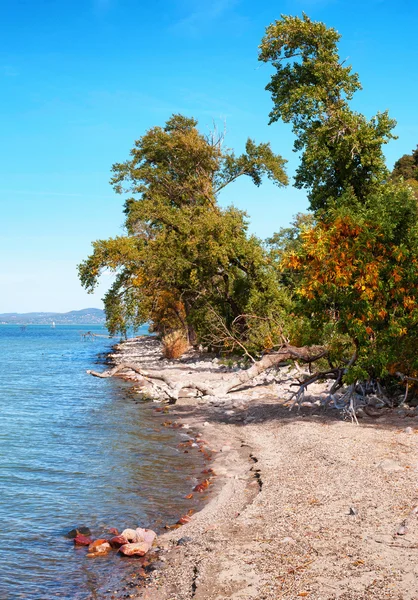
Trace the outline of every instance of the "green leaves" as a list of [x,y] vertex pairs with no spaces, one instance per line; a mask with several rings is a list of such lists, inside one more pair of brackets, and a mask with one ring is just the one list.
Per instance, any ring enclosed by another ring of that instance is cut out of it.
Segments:
[[326,27],[323,23],[311,21],[305,14],[302,18],[285,16],[268,27],[260,47],[259,60],[273,64],[274,72],[266,88],[272,95],[273,109],[270,115],[270,124],[280,119],[287,123],[292,123],[296,138],[294,149],[302,152],[301,163],[297,171],[295,182],[296,187],[308,190],[312,210],[319,211],[326,209],[330,201],[341,197],[350,187],[361,202],[388,177],[381,146],[394,137],[391,132],[396,122],[388,117],[387,112],[379,113],[370,120],[350,109],[349,103],[355,92],[361,88],[357,74],[340,59],[337,46],[340,36],[336,30]]
[[[116,273],[116,278],[104,301],[111,331],[125,331],[128,325],[137,325],[145,321],[151,322],[154,330],[164,332],[171,329],[194,329],[193,338],[203,339],[211,329],[214,311],[228,326],[240,315],[253,310],[265,312],[283,303],[283,293],[278,293],[276,277],[269,260],[259,240],[247,234],[246,214],[232,207],[221,209],[216,200],[218,193],[239,177],[248,176],[257,187],[265,176],[281,187],[287,183],[283,159],[272,151],[269,144],[257,144],[252,140],[247,141],[244,153],[238,156],[223,147],[223,136],[203,136],[198,130],[196,120],[174,114],[163,127],[154,127],[137,140],[128,160],[114,165],[112,182],[117,192],[130,194],[125,203],[125,224],[127,235],[113,239],[95,242],[93,254],[80,265],[80,279],[87,289],[92,290],[102,272],[106,269]],[[240,332],[248,331],[241,319]]]

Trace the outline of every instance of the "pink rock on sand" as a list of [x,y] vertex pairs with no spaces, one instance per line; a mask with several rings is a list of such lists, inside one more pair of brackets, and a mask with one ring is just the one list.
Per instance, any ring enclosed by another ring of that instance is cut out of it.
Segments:
[[119,552],[126,556],[144,556],[149,550],[151,546],[146,542],[139,542],[135,543],[128,543],[124,545],[119,548]]
[[156,533],[148,529],[138,528],[135,530],[131,529],[127,529],[123,531],[121,535],[126,538],[128,542],[136,543],[147,542],[151,547],[156,537]]
[[138,542],[143,541],[147,543],[151,546],[153,543],[156,537],[156,533],[152,530],[148,529],[137,528],[136,530],[137,536],[137,540]]

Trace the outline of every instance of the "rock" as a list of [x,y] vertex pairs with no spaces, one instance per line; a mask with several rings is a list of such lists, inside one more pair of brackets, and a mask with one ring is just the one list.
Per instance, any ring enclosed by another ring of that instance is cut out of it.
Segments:
[[210,425],[209,422],[204,422],[203,425],[205,427],[209,426]]
[[128,543],[128,541],[123,535],[119,535],[114,537],[109,540],[110,545],[114,548],[119,548],[119,547]]
[[404,433],[405,433],[409,435],[413,434],[414,432],[413,428],[411,427],[407,427],[404,429]]
[[157,536],[155,532],[154,531],[149,529],[138,528],[136,529],[137,537],[137,542],[147,542],[151,547],[153,543]]
[[227,445],[224,445],[223,447],[222,445],[221,452],[227,452],[231,450],[231,446]]
[[403,467],[402,467],[394,461],[390,459],[385,459],[378,464],[378,468],[379,468],[384,471],[388,472],[392,472],[401,471],[403,470]]
[[122,536],[128,540],[128,542],[136,542],[137,540],[137,534],[136,530],[127,528],[123,532],[122,530],[121,536]]
[[193,540],[192,539],[192,538],[188,536],[184,536],[177,541],[177,545],[179,546],[184,545]]
[[85,535],[87,536],[91,535],[91,532],[89,528],[85,526],[80,526],[80,527],[70,530],[66,535],[67,538],[73,539],[79,534]]
[[86,536],[82,534],[77,534],[74,539],[74,544],[77,546],[89,546],[93,541],[91,537]]
[[127,529],[123,531],[120,537],[126,538],[127,542],[134,543],[138,543],[147,542],[151,547],[156,537],[156,533],[149,529],[138,528],[134,530],[132,529]]
[[349,511],[349,515],[353,516],[357,516],[358,514],[358,510],[356,508],[352,507],[350,507]]
[[119,534],[119,532],[117,528],[116,528],[110,527],[112,528],[109,528],[108,532],[113,535],[116,536],[120,535]]
[[187,515],[185,515],[181,517],[180,518],[177,522],[177,524],[182,525],[184,525],[190,522],[191,521],[191,517]]
[[119,548],[119,552],[126,556],[144,556],[148,552],[150,548],[150,544],[143,542],[137,543],[129,543],[124,545]]
[[107,539],[98,539],[91,543],[88,548],[89,553],[97,555],[100,554],[104,554],[108,552],[111,548],[111,546]]

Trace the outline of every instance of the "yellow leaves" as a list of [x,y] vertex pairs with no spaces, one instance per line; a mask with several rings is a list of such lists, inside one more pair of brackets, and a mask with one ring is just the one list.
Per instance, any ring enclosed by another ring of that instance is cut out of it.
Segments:
[[416,305],[416,301],[412,298],[409,296],[405,296],[403,300],[403,304],[404,308],[408,310],[412,310]]
[[142,275],[138,275],[132,278],[132,285],[136,286],[137,287],[141,287],[141,286],[144,282],[144,278]]

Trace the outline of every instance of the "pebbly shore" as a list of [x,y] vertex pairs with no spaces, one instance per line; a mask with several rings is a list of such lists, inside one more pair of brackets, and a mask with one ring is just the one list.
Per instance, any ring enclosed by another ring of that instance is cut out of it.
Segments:
[[[207,467],[202,474],[203,489],[185,490],[185,495],[201,493],[206,502],[202,510],[182,520],[183,524],[158,537],[156,551],[159,557],[159,568],[147,574],[136,591],[123,585],[119,597],[147,600],[251,600],[296,600],[303,597],[319,600],[341,599],[346,600],[375,599],[418,600],[418,520],[413,510],[418,504],[418,417],[416,409],[404,408],[389,412],[377,420],[363,414],[358,426],[342,419],[337,411],[322,412],[319,399],[326,391],[327,382],[315,386],[298,411],[289,411],[289,387],[297,373],[287,366],[273,372],[263,373],[248,386],[221,398],[203,396],[192,389],[184,389],[174,405],[166,404],[163,384],[153,382],[133,372],[123,373],[138,393],[155,399],[156,416],[163,412],[168,425],[196,431],[196,449],[206,454]],[[111,358],[113,364],[132,362],[144,369],[162,371],[172,380],[210,384],[229,377],[241,366],[235,364],[224,364],[214,357],[191,353],[176,361],[163,360],[159,340],[143,337],[127,341],[117,346]]]

